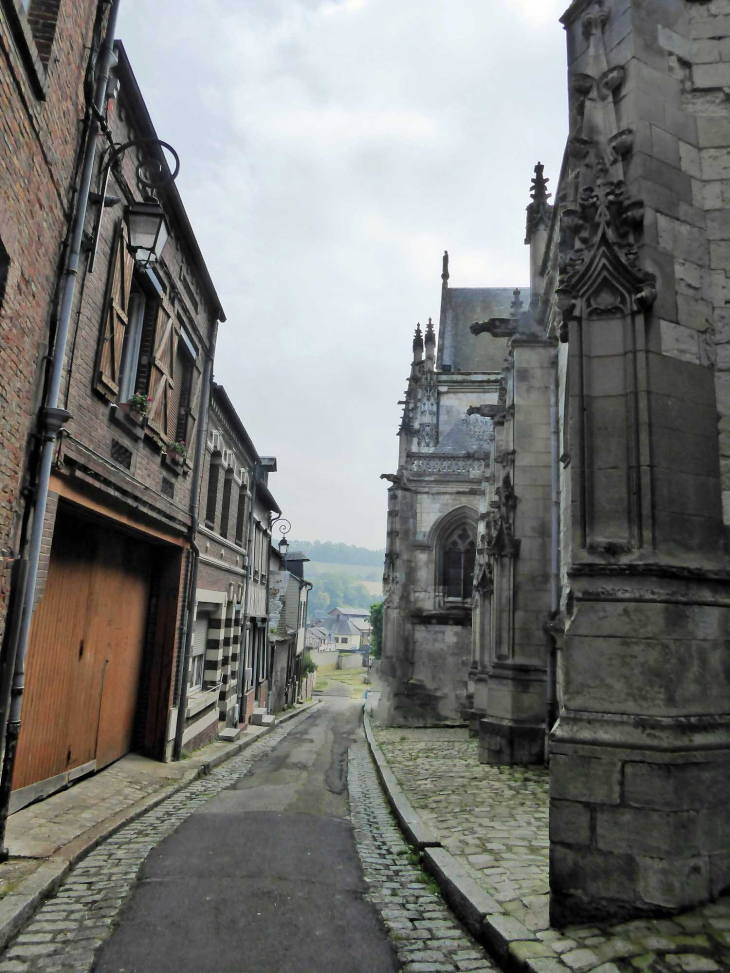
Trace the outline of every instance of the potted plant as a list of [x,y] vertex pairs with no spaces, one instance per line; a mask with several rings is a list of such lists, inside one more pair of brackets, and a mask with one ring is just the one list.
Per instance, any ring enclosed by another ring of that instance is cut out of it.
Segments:
[[175,465],[182,465],[187,455],[187,449],[184,440],[178,440],[167,447],[167,458]]
[[134,393],[127,402],[121,405],[121,410],[128,415],[130,419],[138,425],[142,425],[146,418],[152,398],[140,393]]

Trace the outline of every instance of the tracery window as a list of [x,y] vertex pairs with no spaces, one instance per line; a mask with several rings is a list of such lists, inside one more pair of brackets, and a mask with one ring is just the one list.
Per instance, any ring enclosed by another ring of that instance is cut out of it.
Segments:
[[446,538],[441,554],[441,582],[445,598],[465,600],[471,598],[473,590],[473,582],[476,554],[476,542],[466,526],[460,525]]

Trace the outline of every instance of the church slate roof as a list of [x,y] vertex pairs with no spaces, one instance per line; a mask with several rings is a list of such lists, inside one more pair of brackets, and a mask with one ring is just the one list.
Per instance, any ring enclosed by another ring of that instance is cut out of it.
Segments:
[[[450,365],[453,372],[500,371],[507,349],[507,339],[483,335],[476,337],[470,332],[470,326],[476,322],[482,322],[494,317],[511,317],[511,304],[514,299],[514,288],[449,288],[445,290],[439,340],[437,370]],[[520,295],[525,311],[530,300],[530,288],[523,288]]]

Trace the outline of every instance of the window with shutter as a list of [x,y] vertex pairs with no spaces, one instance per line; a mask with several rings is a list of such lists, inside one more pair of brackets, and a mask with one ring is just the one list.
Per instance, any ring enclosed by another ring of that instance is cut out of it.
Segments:
[[165,301],[158,306],[153,356],[150,367],[148,394],[150,401],[147,424],[155,432],[164,439],[169,438],[173,378],[177,351],[178,333],[169,306]]
[[107,296],[100,340],[95,388],[111,401],[115,401],[119,392],[124,341],[128,322],[128,307],[132,282],[134,262],[126,247],[126,233],[124,222],[120,221],[113,250],[113,259],[110,269]]
[[246,527],[246,504],[247,496],[245,484],[243,482],[239,490],[235,536],[235,543],[243,547],[244,532]]
[[206,510],[205,521],[208,527],[214,528],[217,509],[217,502],[218,486],[221,464],[221,456],[220,451],[212,454],[210,461]]
[[231,494],[233,479],[233,469],[226,469],[223,492],[220,531],[221,536],[227,538],[230,515]]

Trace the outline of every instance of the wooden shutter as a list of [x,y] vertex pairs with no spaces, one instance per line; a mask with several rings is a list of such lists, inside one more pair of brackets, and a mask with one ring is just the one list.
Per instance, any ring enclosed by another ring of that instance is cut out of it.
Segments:
[[200,351],[190,370],[190,385],[185,419],[179,424],[185,427],[180,430],[181,436],[185,441],[188,451],[192,451],[194,440],[196,423],[199,412],[202,384],[202,374],[198,363],[201,357]]
[[134,262],[127,248],[125,223],[121,219],[113,248],[113,257],[110,269],[107,297],[103,319],[98,358],[98,366],[95,387],[107,398],[114,402],[118,394],[123,347],[128,319],[128,308]]
[[159,306],[155,331],[154,350],[150,370],[148,394],[151,400],[148,415],[148,426],[162,438],[167,441],[171,403],[171,393],[174,377],[178,335],[173,316],[167,302],[162,302]]

